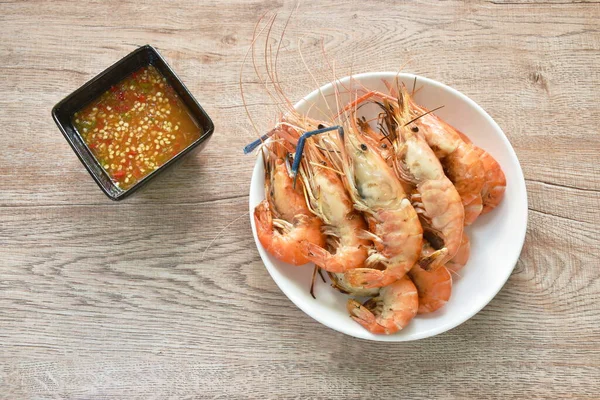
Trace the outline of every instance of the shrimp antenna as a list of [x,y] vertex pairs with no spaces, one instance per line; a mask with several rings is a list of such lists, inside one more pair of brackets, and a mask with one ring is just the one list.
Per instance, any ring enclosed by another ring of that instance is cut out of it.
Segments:
[[426,112],[404,124],[404,126],[406,126],[415,121],[423,117],[440,109],[444,107],[444,105],[443,105],[436,108]]
[[[259,33],[253,40],[251,48],[251,56],[252,62],[256,76],[260,83],[264,87],[266,94],[270,97],[274,104],[282,114],[294,109],[289,100],[282,95],[282,91],[277,81],[279,78],[271,72],[273,68],[276,68],[278,55],[285,31],[292,16],[293,10],[288,17],[278,45],[276,51],[274,64],[272,58],[272,47],[269,43],[271,39],[271,32],[278,14],[271,16]],[[266,34],[264,50],[264,63],[267,77],[263,79],[262,75],[258,68],[255,49],[258,38],[266,29]],[[268,89],[271,84],[272,89]]]
[[[326,51],[324,42],[324,38],[321,38],[321,46],[323,57],[329,69],[332,73],[334,79],[333,84],[340,85],[345,89],[346,93],[351,93],[351,88],[353,80],[352,79],[352,70],[354,62],[354,51],[352,56],[353,60],[351,66],[349,75],[351,79],[349,80],[350,86],[344,85],[341,80],[337,79],[335,73],[335,69],[329,59],[328,55]],[[337,91],[333,93],[337,96]]]
[[305,143],[306,139],[312,136],[331,131],[337,130],[342,140],[344,136],[344,131],[342,127],[335,125],[337,126],[328,127],[307,132],[302,135],[298,141],[292,166],[292,172],[293,182],[294,188],[296,183],[297,175],[300,163],[304,150]]
[[326,96],[323,93],[320,86],[313,73],[309,67],[306,61],[302,52],[302,48],[301,43],[302,38],[301,37],[298,41],[298,52],[301,60],[304,65],[305,68],[311,77],[311,78],[317,87],[318,85],[318,91],[321,97],[324,101],[326,107],[329,112],[329,114],[332,118],[335,115],[329,106]]
[[268,11],[260,17],[260,18],[255,26],[253,34],[252,42],[245,55],[240,68],[239,81],[240,91],[244,108],[253,128],[257,134],[260,134],[258,129],[249,111],[245,98],[243,87],[243,70],[247,59],[251,50],[253,51],[255,43],[258,38],[266,28],[268,24],[263,27],[257,35],[256,33],[260,24],[267,14]]
[[[254,30],[252,43],[246,54],[242,67],[251,50],[253,64],[256,75],[259,80],[265,87],[266,92],[276,104],[285,104],[290,102],[284,97],[282,103],[278,103],[283,99],[278,99],[274,96],[279,94],[275,76],[271,71],[277,68],[272,66],[270,71],[268,59],[270,55],[268,43],[270,39],[270,36],[277,14],[270,17],[267,22],[257,34],[258,27],[266,15],[266,12],[256,25]],[[267,32],[267,37],[265,41],[265,49],[264,53],[267,76],[275,87],[275,95],[268,89],[268,83],[261,76],[256,64],[254,48],[259,36],[266,30]],[[243,148],[244,154],[251,153],[267,139],[274,134],[274,129],[268,132]],[[294,11],[293,9],[286,21],[282,35],[278,45],[275,57],[275,66],[276,66],[280,48],[282,42],[283,36]],[[256,132],[259,133],[251,117],[244,99],[244,105],[249,118]],[[241,84],[241,70],[240,73],[240,85],[243,100],[244,94]],[[271,60],[272,63],[272,55]]]
[[[284,41],[284,37],[289,24],[295,11],[299,8],[300,3],[297,3],[296,7],[291,11],[286,21],[280,36],[275,52],[275,56],[273,58],[272,50],[272,46],[265,44],[265,67],[268,78],[273,89],[273,95],[267,90],[270,95],[278,104],[283,105],[282,115],[294,115],[296,112],[293,105],[285,93],[282,87],[277,66],[281,47]],[[270,38],[271,30],[267,31],[267,43]],[[275,100],[275,95],[279,99]]]
[[[396,101],[400,111],[403,107],[404,97],[402,94],[404,92],[400,90],[399,75],[400,74],[397,74],[394,81],[396,86],[396,89],[398,94],[396,97]],[[405,88],[404,84],[402,84],[403,88]]]
[[[299,9],[300,3],[298,2],[295,7],[290,13],[286,21],[284,26],[279,40],[277,49],[275,55],[275,59],[273,69],[272,67],[273,72],[273,76],[276,82],[278,82],[279,87],[281,86],[279,82],[281,82],[279,77],[277,65],[278,65],[278,60],[281,46],[283,42],[284,36],[288,27],[288,25],[294,13]],[[283,96],[284,102],[287,102],[288,106],[292,106],[287,97]],[[281,95],[284,93],[278,93]]]

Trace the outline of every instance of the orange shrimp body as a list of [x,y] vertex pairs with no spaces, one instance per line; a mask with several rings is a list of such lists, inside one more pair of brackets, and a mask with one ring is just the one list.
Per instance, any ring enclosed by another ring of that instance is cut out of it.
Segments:
[[332,282],[332,286],[338,290],[343,293],[348,294],[355,296],[366,297],[372,297],[376,296],[379,292],[379,288],[368,288],[353,286],[346,280],[344,273],[329,273],[329,277],[331,278]]
[[457,252],[452,259],[445,264],[445,267],[452,273],[456,273],[464,267],[468,261],[470,256],[470,241],[468,235],[464,231],[460,246]]
[[485,177],[485,183],[482,192],[483,207],[482,214],[485,214],[494,209],[502,200],[506,187],[506,178],[498,162],[488,153],[482,150],[481,158],[486,172]]
[[452,286],[452,278],[450,272],[443,266],[431,271],[426,271],[418,265],[415,265],[408,274],[417,289],[418,295],[418,314],[423,314],[433,312],[445,305],[451,296]]
[[[454,185],[445,175],[441,163],[427,143],[418,133],[418,128],[411,124],[411,116],[406,100],[407,93],[403,85],[397,96],[397,104],[392,105],[384,98],[383,105],[386,117],[385,122],[387,126],[387,139],[392,142],[394,150],[392,161],[398,176],[402,181],[411,186],[413,194],[411,198],[413,205],[421,217],[421,222],[428,238],[436,238],[437,247],[444,255],[440,257],[435,257],[434,262],[427,265],[428,269],[434,269],[450,260],[457,251],[460,245],[464,223],[464,210],[461,198]],[[379,143],[383,141],[377,137]]]
[[419,298],[417,289],[408,276],[404,276],[388,286],[381,288],[379,294],[375,297],[362,304],[354,300],[349,300],[347,304],[347,308],[352,318],[370,332],[376,334],[391,334],[397,332],[405,327],[415,316],[419,307]]
[[303,243],[308,242],[318,245],[324,245],[325,240],[321,230],[322,222],[310,212],[305,200],[302,185],[298,185],[294,189],[292,179],[288,174],[284,159],[284,149],[276,143],[272,143],[270,148],[263,153],[265,160],[265,190],[266,198],[254,209],[254,218],[258,238],[266,251],[281,261],[295,265],[301,265],[309,262],[303,249]]
[[482,162],[485,173],[484,184],[481,193],[483,208],[481,214],[487,213],[496,207],[502,201],[506,187],[506,178],[498,162],[486,151],[474,145],[468,137],[461,132],[458,132],[464,141],[472,144]]
[[422,240],[422,229],[415,211],[408,199],[403,199],[395,210],[376,210],[372,215],[367,217],[369,224],[369,231],[375,235],[374,240],[375,251],[370,255],[366,262],[367,268],[357,268],[346,273],[346,278],[351,285],[372,288],[386,286],[403,277],[418,260],[420,252],[413,249],[418,248]]
[[407,198],[400,182],[393,171],[375,149],[357,133],[355,127],[346,125],[344,139],[330,135],[321,139],[320,146],[334,150],[327,153],[344,173],[343,177],[344,183],[354,203],[354,208],[364,213],[369,225],[370,237],[374,244],[374,249],[366,261],[366,268],[356,268],[347,272],[345,277],[351,286],[358,286],[366,288],[383,287],[403,277],[417,261],[420,252],[423,231],[416,212]]
[[428,111],[417,104],[407,95],[408,104],[413,118],[422,116],[414,121],[420,133],[441,162],[447,177],[451,180],[460,196],[464,207],[465,225],[470,225],[481,214],[483,206],[481,195],[485,178],[485,170],[478,153],[473,145],[464,141],[456,129],[431,113],[424,115]]
[[331,252],[321,245],[307,241],[303,243],[303,249],[307,258],[318,266],[329,272],[342,272],[363,266],[368,254],[369,241],[363,238],[361,234],[366,228],[366,224],[362,216],[353,209],[352,203],[338,175],[329,169],[315,167],[311,174],[313,179],[306,179],[305,184],[310,186],[311,202],[316,213],[325,221],[324,232],[329,238]]
[[[301,180],[306,188],[307,200],[312,212],[320,218],[324,223],[322,230],[326,238],[326,244],[320,244],[309,241],[302,242],[302,250],[307,258],[321,268],[332,273],[338,273],[363,266],[368,255],[368,249],[371,244],[369,240],[364,238],[362,234],[367,228],[365,220],[353,207],[353,203],[345,188],[341,178],[328,160],[316,146],[313,140],[309,140],[304,150],[300,171]],[[291,114],[286,117],[286,121],[296,127],[301,127],[307,130],[318,127],[319,122],[303,118],[298,118]],[[299,130],[287,126],[283,135],[290,144],[295,145],[300,135]]]
[[[450,272],[443,266],[433,270],[427,270],[422,267],[422,260],[409,271],[408,275],[416,286],[419,298],[419,305],[418,314],[422,314],[432,312],[444,306],[451,296],[452,280]],[[422,259],[434,258],[438,257],[439,252],[434,249],[428,241],[424,240],[422,250]]]

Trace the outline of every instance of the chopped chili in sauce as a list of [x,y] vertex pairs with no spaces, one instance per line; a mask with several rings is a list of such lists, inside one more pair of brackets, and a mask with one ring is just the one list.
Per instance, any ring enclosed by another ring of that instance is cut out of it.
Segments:
[[127,189],[172,158],[200,137],[201,131],[190,115],[187,108],[166,80],[154,66],[148,66],[140,69],[104,93],[97,99],[75,114],[72,122],[93,154],[115,183],[122,189]]

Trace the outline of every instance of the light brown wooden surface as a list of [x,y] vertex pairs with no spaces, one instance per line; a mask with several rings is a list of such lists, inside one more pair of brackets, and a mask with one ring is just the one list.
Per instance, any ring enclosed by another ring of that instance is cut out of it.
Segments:
[[[543,1],[439,2],[306,2],[301,5],[284,40],[279,69],[290,99],[295,101],[316,87],[298,59],[298,39],[321,84],[326,72],[320,48],[321,37],[331,58],[336,60],[340,73],[396,69],[409,60],[405,69],[454,86],[484,107],[507,133],[526,175],[530,212],[527,238],[520,260],[505,287],[484,310],[460,327],[434,338],[396,345],[366,342],[334,332],[307,317],[282,294],[263,267],[252,238],[247,211],[249,181],[254,157],[241,155],[241,148],[253,137],[238,89],[238,73],[258,17],[270,10],[281,12],[277,33],[294,4],[275,1],[137,2],[0,1],[0,399],[327,398],[598,398],[600,394],[600,22],[600,5],[595,2]],[[106,198],[81,165],[49,116],[52,105],[137,46],[148,43],[158,48],[213,118],[217,129],[210,144],[127,201],[115,204]],[[273,119],[275,109],[248,65],[244,74],[249,111],[265,128]],[[206,251],[208,244],[231,223]]]

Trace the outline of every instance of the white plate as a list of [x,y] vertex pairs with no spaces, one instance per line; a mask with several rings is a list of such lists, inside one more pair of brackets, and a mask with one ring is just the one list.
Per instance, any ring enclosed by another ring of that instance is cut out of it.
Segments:
[[[471,256],[469,262],[454,281],[451,299],[442,309],[428,315],[418,316],[403,330],[393,335],[374,335],[367,331],[348,316],[345,305],[348,297],[332,288],[318,277],[315,289],[316,300],[309,295],[309,287],[313,268],[312,264],[299,267],[280,262],[266,252],[257,237],[253,216],[254,209],[264,198],[264,170],[260,155],[254,169],[250,189],[249,205],[252,228],[259,253],[267,269],[276,283],[289,299],[308,315],[323,324],[337,331],[359,338],[381,341],[407,341],[430,337],[449,330],[468,320],[492,300],[508,279],[519,257],[525,238],[527,219],[527,197],[523,173],[513,148],[496,122],[476,103],[458,91],[431,79],[417,77],[417,88],[421,88],[415,95],[416,102],[430,109],[444,105],[436,114],[469,136],[474,143],[489,152],[500,164],[506,176],[507,184],[504,199],[496,209],[478,219],[467,231],[471,240]],[[297,110],[316,118],[322,117],[319,110],[327,110],[326,102],[318,91],[325,95],[330,108],[337,111],[331,83],[311,93],[294,106]],[[382,78],[392,82],[397,74],[392,72],[377,72],[356,75],[352,78],[370,89],[386,91]],[[399,78],[410,90],[416,75],[400,73]],[[364,107],[359,111],[368,118],[376,109]],[[351,78],[345,77],[338,83],[348,87]],[[339,85],[340,91],[346,90]]]

